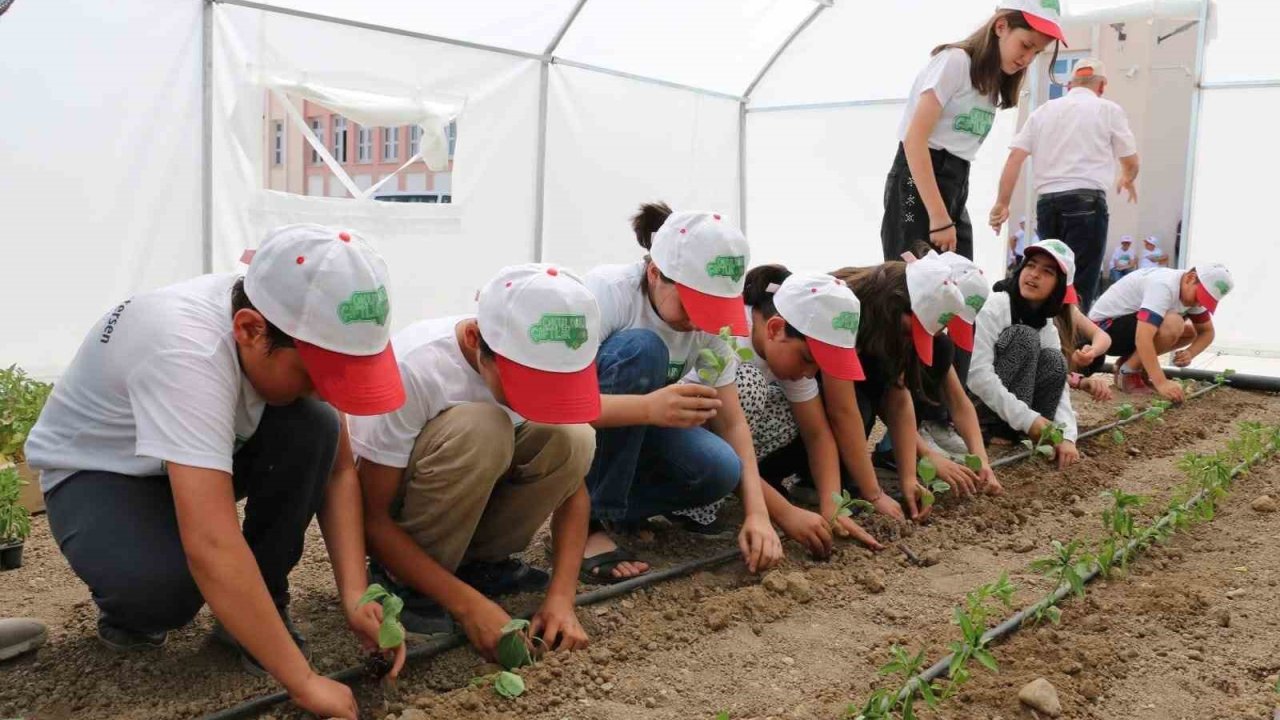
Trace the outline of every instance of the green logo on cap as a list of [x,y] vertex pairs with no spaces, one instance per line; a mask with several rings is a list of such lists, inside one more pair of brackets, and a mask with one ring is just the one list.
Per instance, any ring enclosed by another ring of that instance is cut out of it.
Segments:
[[561,314],[547,313],[542,315],[540,320],[529,327],[529,337],[535,343],[552,343],[559,342],[565,344],[570,350],[576,350],[587,342],[588,338],[587,322],[585,316],[580,314]]
[[955,313],[946,312],[940,315],[937,323],[941,326],[945,326],[949,324],[951,320],[955,318]]
[[1059,254],[1066,255],[1069,249],[1064,243],[1056,240],[1051,240],[1044,243],[1044,245]]
[[1223,280],[1217,280],[1214,284],[1220,295],[1224,295],[1228,293],[1231,289],[1231,285],[1227,281]]
[[1040,4],[1043,9],[1051,9],[1057,13],[1061,14],[1060,4],[1058,0],[1041,0]]
[[967,114],[957,115],[953,123],[953,129],[958,132],[966,133],[983,138],[990,132],[996,115],[991,111],[980,108],[973,108]]
[[848,311],[844,311],[839,314],[833,319],[832,324],[833,328],[839,330],[843,329],[848,331],[856,336],[858,331],[860,318],[858,313]]
[[967,296],[964,303],[976,312],[980,312],[985,302],[985,298],[978,294]]
[[376,290],[353,292],[349,299],[339,304],[337,310],[338,316],[342,323],[348,325],[361,322],[372,322],[378,325],[384,325],[389,315],[389,301],[386,289],[383,285]]
[[706,270],[709,277],[726,277],[736,282],[741,279],[745,271],[745,256],[719,256],[707,264]]

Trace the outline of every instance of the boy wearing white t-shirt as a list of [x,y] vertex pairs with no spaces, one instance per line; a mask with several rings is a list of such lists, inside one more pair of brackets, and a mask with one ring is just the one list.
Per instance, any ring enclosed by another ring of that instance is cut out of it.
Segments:
[[1109,266],[1109,280],[1114,284],[1137,268],[1138,262],[1132,243],[1132,236],[1126,235],[1121,238],[1120,243],[1112,255]]
[[[400,407],[405,394],[389,342],[388,275],[382,258],[359,236],[316,225],[292,225],[271,232],[253,257],[246,275],[207,275],[132,297],[97,322],[53,392],[25,446],[30,465],[40,469],[51,531],[75,572],[88,584],[99,610],[98,639],[114,650],[159,647],[171,630],[187,624],[207,601],[219,622],[215,636],[238,647],[246,670],[273,675],[302,707],[321,716],[358,717],[350,688],[316,674],[307,663],[306,644],[287,617],[288,574],[301,557],[307,525],[318,514],[347,621],[368,648],[376,648],[380,622],[377,605],[357,606],[366,584],[359,490],[342,414],[378,414]],[[236,500],[247,498],[243,528],[237,518]],[[329,405],[310,397],[314,389]]]
[[[1233,279],[1226,267],[1220,264],[1207,264],[1186,271],[1167,268],[1140,269],[1123,278],[1104,293],[1089,312],[1089,318],[1111,336],[1110,354],[1121,356],[1116,365],[1116,385],[1123,392],[1157,392],[1165,398],[1178,402],[1183,399],[1182,388],[1164,375],[1158,358],[1161,354],[1182,348],[1174,356],[1174,365],[1184,368],[1211,344],[1214,338],[1212,318],[1220,300],[1234,287]],[[1094,370],[1101,367],[1103,357],[1095,360]]]
[[[595,434],[589,424],[601,413],[595,360],[601,334],[597,301],[575,275],[554,265],[528,264],[504,268],[480,293],[478,315],[421,321],[396,334],[393,341],[408,398],[396,412],[352,421],[352,438],[364,492],[365,520],[374,577],[406,601],[402,620],[409,632],[431,636],[453,632],[452,615],[480,653],[492,660],[503,628],[512,618],[490,597],[547,588],[545,602],[533,618],[533,631],[555,649],[577,649],[588,640],[574,613],[574,599],[589,517],[589,500],[583,482],[595,451]],[[554,577],[511,557],[524,550],[549,516],[554,544]]]

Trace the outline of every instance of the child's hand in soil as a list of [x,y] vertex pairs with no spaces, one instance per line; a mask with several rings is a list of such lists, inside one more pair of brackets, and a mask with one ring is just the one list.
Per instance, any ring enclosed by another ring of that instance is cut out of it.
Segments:
[[531,620],[530,631],[531,635],[542,638],[548,648],[555,650],[565,650],[572,651],[587,648],[589,640],[574,611],[573,597],[564,600],[548,597]]
[[344,720],[359,720],[358,707],[351,688],[344,684],[312,672],[296,689],[290,689],[290,696],[294,703],[315,715],[325,718],[340,718]]
[[907,507],[907,516],[912,522],[923,523],[931,513],[933,506],[925,507],[923,501],[925,489],[919,482],[915,474],[901,479],[901,487]]
[[1057,446],[1056,450],[1058,469],[1064,469],[1076,463],[1079,459],[1079,452],[1074,442],[1064,441]]
[[476,592],[476,599],[471,602],[465,613],[458,620],[473,647],[487,660],[494,661],[496,657],[496,649],[503,632],[503,628],[511,619],[507,612],[500,606]]
[[833,540],[829,523],[823,516],[795,506],[789,506],[777,519],[778,524],[787,536],[803,545],[813,557],[824,558],[830,556]]
[[877,497],[870,501],[874,507],[877,513],[899,520],[907,519],[900,503],[895,500],[885,493],[880,492]]
[[394,661],[388,676],[393,679],[397,677],[405,662],[406,656],[406,650],[404,642],[394,648],[383,650],[379,644],[379,631],[383,618],[383,608],[379,602],[367,602],[347,614],[347,620],[349,627],[356,636],[365,650],[369,652],[376,652],[386,655],[394,654]]
[[1097,376],[1083,379],[1080,384],[1080,389],[1089,392],[1095,401],[1104,402],[1113,400],[1113,392],[1110,385],[1101,378]]
[[990,495],[1002,495],[1004,491],[1002,486],[997,479],[993,470],[989,464],[984,463],[978,474],[979,480],[979,485],[983,493]]
[[876,551],[881,550],[885,547],[879,542],[868,532],[848,517],[841,517],[836,519],[836,525],[833,531],[835,535],[844,538],[851,537],[870,549]]
[[949,485],[958,497],[965,497],[976,493],[977,486],[979,478],[977,474],[966,466],[952,461],[944,456],[939,454],[931,457],[936,469],[938,477]]
[[753,573],[764,572],[779,563],[783,556],[781,542],[766,513],[747,514],[738,537],[739,547],[749,571]]
[[1155,383],[1155,389],[1162,397],[1173,402],[1180,403],[1184,400],[1184,395],[1182,387],[1177,383],[1167,378]]

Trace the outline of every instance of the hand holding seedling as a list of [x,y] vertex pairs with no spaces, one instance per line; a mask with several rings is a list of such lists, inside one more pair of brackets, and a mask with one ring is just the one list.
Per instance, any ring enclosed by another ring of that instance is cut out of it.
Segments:
[[1177,383],[1165,377],[1165,379],[1154,382],[1155,389],[1159,395],[1166,399],[1180,404],[1184,399],[1184,395],[1183,388]]
[[912,522],[923,523],[931,513],[934,497],[933,493],[921,484],[916,475],[909,475],[901,478],[901,486],[904,499],[907,509],[907,516]]
[[739,548],[747,565],[749,572],[754,573],[766,571],[779,563],[783,556],[781,542],[766,513],[747,514],[738,537]]
[[917,466],[917,473],[923,484],[922,503],[925,509],[931,508],[935,501],[935,496],[949,492],[953,487],[939,477],[938,468],[929,457],[919,459]]
[[530,632],[534,636],[542,638],[548,648],[559,650],[573,651],[586,648],[590,642],[576,615],[572,597],[564,600],[548,597],[531,620]]
[[696,384],[685,383],[669,385],[645,395],[648,406],[648,424],[661,427],[686,428],[700,426],[714,418],[721,405],[714,388]]
[[789,504],[776,519],[785,535],[801,544],[815,558],[826,558],[830,556],[833,543],[831,524],[819,514]]
[[1060,470],[1064,469],[1078,462],[1080,457],[1079,451],[1075,443],[1071,441],[1064,440],[1056,446],[1057,465]]
[[465,613],[457,618],[473,647],[487,660],[493,661],[497,656],[498,644],[503,634],[503,629],[512,619],[505,610],[491,600],[477,593],[476,600],[471,603]]
[[852,537],[872,550],[882,550],[884,546],[859,525],[853,521],[851,516],[855,508],[868,512],[874,511],[874,506],[870,503],[859,498],[852,497],[848,490],[843,490],[839,493],[832,493],[829,501],[821,503],[823,513],[827,517],[832,533],[839,537]]
[[977,473],[969,467],[955,462],[943,455],[934,453],[926,458],[935,468],[936,476],[961,498],[976,494],[980,482]]
[[[386,639],[390,641],[399,640],[399,642],[389,647],[384,647],[381,643],[385,621],[387,614],[382,603],[374,601],[366,601],[358,604],[354,610],[348,613],[347,620],[350,628],[360,640],[365,651],[375,653],[384,658],[388,655],[395,654],[387,676],[394,680],[398,676],[406,660],[406,649],[403,640],[403,628],[397,638],[394,630],[388,630]],[[398,618],[393,618],[393,622],[398,625]],[[382,588],[376,584],[372,587]]]
[[988,461],[983,458],[973,454],[965,454],[964,459],[965,466],[976,473],[978,477],[978,486],[981,491],[990,495],[1002,495],[1004,491]]

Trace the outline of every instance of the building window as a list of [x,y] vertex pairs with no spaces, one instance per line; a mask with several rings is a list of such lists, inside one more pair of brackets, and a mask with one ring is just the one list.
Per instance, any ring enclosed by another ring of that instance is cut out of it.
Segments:
[[[323,122],[319,117],[308,118],[308,124],[312,132],[321,144],[325,144],[325,140]],[[318,151],[313,147],[311,150],[310,162],[317,165],[323,161]]]
[[450,158],[453,158],[455,152],[457,132],[456,125],[456,121],[452,121],[447,128],[448,148],[448,153]]
[[282,166],[284,162],[284,148],[285,140],[284,125],[283,121],[278,120],[273,122],[273,146],[272,153],[274,166]]
[[357,162],[364,163],[372,162],[373,148],[373,129],[364,126],[360,126],[357,131]]
[[418,154],[421,149],[422,127],[418,125],[415,125],[410,128],[410,140],[409,153],[411,157]]
[[383,128],[383,148],[382,157],[383,161],[399,161],[399,148],[400,128]]
[[339,163],[345,163],[347,160],[347,143],[348,131],[346,118],[339,116],[334,116],[333,123],[333,136],[332,153],[335,159]]

